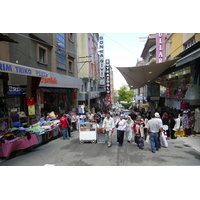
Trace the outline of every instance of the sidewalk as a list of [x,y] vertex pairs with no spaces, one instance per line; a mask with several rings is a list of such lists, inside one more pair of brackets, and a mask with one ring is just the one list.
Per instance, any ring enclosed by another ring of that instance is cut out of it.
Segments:
[[185,142],[185,145],[187,145],[191,147],[197,151],[200,152],[200,134],[195,134],[197,135],[193,135],[186,137],[178,137],[178,139],[180,139]]

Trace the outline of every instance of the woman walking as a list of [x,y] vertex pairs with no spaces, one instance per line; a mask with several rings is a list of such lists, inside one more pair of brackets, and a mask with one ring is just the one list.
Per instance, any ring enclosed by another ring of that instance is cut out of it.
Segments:
[[132,131],[133,123],[134,123],[132,119],[131,120],[131,116],[128,116],[126,122],[126,137],[128,142],[130,143],[132,139],[132,135],[133,129]]
[[137,116],[136,120],[133,126],[133,129],[135,133],[135,142],[140,149],[143,149],[144,145],[143,136],[144,138],[144,130],[145,124],[143,120],[142,118],[141,120],[141,116]]
[[122,147],[123,146],[124,134],[126,127],[126,121],[127,120],[123,119],[123,115],[120,115],[119,119],[117,120],[115,126],[116,124],[117,132],[117,143],[118,141],[119,145],[117,145]]

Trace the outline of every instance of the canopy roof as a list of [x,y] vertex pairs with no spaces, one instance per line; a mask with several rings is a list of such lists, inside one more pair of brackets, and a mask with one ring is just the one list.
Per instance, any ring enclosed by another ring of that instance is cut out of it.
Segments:
[[116,67],[121,73],[127,82],[127,83],[131,89],[135,89],[140,88],[147,84],[149,82],[154,80],[167,69],[175,63],[178,58],[177,59],[171,60],[161,63],[148,65],[131,67]]

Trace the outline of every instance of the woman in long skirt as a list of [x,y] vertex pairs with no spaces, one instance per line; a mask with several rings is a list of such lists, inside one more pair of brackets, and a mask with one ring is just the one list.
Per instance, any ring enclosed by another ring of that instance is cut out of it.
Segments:
[[119,119],[117,120],[115,124],[117,128],[117,141],[121,147],[123,146],[124,134],[126,127],[126,121],[127,120],[123,119],[123,115],[120,115]]
[[141,116],[137,116],[136,120],[133,126],[133,129],[135,133],[135,142],[140,149],[143,149],[144,145],[144,140],[143,142],[144,134],[144,130],[145,124],[143,120],[142,118],[141,120]]
[[128,142],[130,143],[132,139],[132,135],[133,129],[132,130],[133,124],[134,123],[130,116],[128,116],[126,122],[126,137]]

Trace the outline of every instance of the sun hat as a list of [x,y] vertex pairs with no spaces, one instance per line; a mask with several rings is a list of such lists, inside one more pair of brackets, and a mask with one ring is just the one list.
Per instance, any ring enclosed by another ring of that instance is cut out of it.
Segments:
[[160,116],[158,112],[156,112],[155,115],[156,118],[160,118]]

